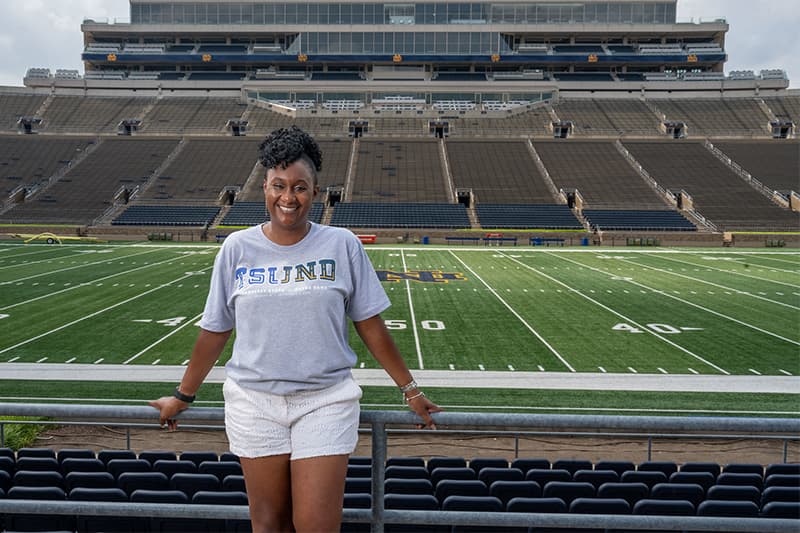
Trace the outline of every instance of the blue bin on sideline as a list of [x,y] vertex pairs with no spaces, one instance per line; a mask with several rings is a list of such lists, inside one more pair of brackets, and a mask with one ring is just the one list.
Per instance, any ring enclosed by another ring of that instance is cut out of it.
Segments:
[[422,244],[424,245],[428,245],[430,241],[429,236],[422,236]]
[[589,238],[587,237],[585,237],[581,239],[581,246],[588,246],[589,244]]

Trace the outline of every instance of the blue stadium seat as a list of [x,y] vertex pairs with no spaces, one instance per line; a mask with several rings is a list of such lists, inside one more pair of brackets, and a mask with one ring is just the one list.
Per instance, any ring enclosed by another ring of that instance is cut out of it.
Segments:
[[123,472],[117,479],[118,486],[123,490],[131,497],[137,490],[160,491],[166,491],[169,487],[169,480],[163,473],[153,472]]
[[211,461],[219,461],[219,457],[215,452],[211,451],[186,451],[180,454],[180,460],[185,461],[190,461],[194,463],[198,467],[202,462]]
[[426,466],[430,473],[432,473],[434,469],[441,467],[466,467],[467,465],[466,460],[462,457],[432,457],[427,462]]
[[103,462],[95,458],[79,458],[69,457],[61,460],[61,473],[65,476],[72,472],[107,472],[106,466]]
[[581,469],[573,473],[573,481],[580,482],[590,482],[596,489],[605,483],[619,482],[619,476],[614,470],[585,470]]
[[222,479],[222,490],[227,491],[235,491],[246,492],[246,487],[243,475],[229,475]]
[[763,479],[760,475],[752,473],[736,473],[724,472],[719,475],[716,482],[717,485],[748,485],[757,487],[760,491],[763,487]]
[[543,488],[542,496],[545,498],[560,498],[569,506],[574,499],[581,498],[592,498],[596,496],[596,489],[591,483],[581,482],[572,482],[553,481],[546,484]]
[[724,466],[722,472],[739,473],[754,473],[763,476],[764,471],[764,467],[760,464],[750,463],[729,463]]
[[7,491],[13,484],[12,480],[12,476],[7,472],[3,470],[0,470],[0,490]]
[[[118,502],[125,502],[129,501],[128,495],[122,490],[118,488],[83,488],[79,487],[71,490],[68,495],[68,499],[74,501],[95,501]],[[119,521],[119,518],[113,519]]]
[[11,457],[4,456],[0,456],[0,471],[6,472],[10,474],[14,472],[16,468],[16,463],[15,458]]
[[553,497],[531,498],[521,497],[517,497],[510,500],[506,506],[506,511],[510,512],[525,513],[567,513],[568,509],[567,505],[562,499]]
[[[434,496],[426,494],[415,495],[409,494],[387,494],[384,499],[384,505],[386,509],[395,510],[439,510],[440,506],[438,501]],[[448,526],[424,525],[396,524],[386,524],[384,529],[388,533],[449,533],[452,529]]]
[[347,477],[356,477],[371,478],[372,474],[372,469],[371,465],[353,464],[348,464],[346,473]]
[[659,471],[655,471],[649,472],[636,470],[638,471],[628,471],[623,473],[620,479],[621,482],[626,483],[644,483],[650,488],[659,483],[665,483],[669,481],[667,475]]
[[[199,491],[191,498],[191,503],[205,505],[223,505],[244,506],[248,505],[247,495],[242,492]],[[207,520],[205,525],[206,531],[233,532],[243,532],[252,530],[249,520],[237,520],[221,519],[219,520]]]
[[13,477],[13,485],[23,487],[53,487],[64,488],[64,480],[60,472],[54,471],[38,471],[18,470]]
[[761,516],[767,518],[777,518],[800,519],[800,501],[794,501],[790,502],[782,501],[773,501],[763,506],[761,510]]
[[429,474],[427,469],[423,466],[387,466],[385,469],[385,477],[388,478],[415,479],[429,479]]
[[[502,512],[504,509],[502,502],[497,498],[490,496],[481,496],[451,495],[444,499],[442,506],[442,511],[460,511],[483,512]],[[452,533],[471,532],[485,532],[487,527],[481,526],[453,526]],[[500,528],[491,528],[496,531]]]
[[534,481],[543,487],[548,483],[554,481],[568,482],[572,480],[572,476],[569,471],[561,469],[552,470],[550,469],[539,469],[535,468],[527,471],[525,478],[528,481]]
[[524,475],[522,471],[516,468],[502,467],[483,467],[478,474],[478,479],[484,482],[487,486],[491,486],[494,482],[502,480],[507,481],[524,481]]
[[[146,529],[150,531],[167,532],[189,531],[200,533],[206,531],[204,521],[197,519],[173,518],[150,517],[146,520],[148,525]],[[191,501],[184,492],[177,490],[136,490],[130,496],[131,502],[144,503],[164,503],[187,504]]]
[[56,459],[57,456],[55,451],[51,449],[47,448],[35,448],[25,447],[17,450],[16,457],[17,455],[17,459],[26,458],[49,458]]
[[774,501],[780,501],[789,502],[800,501],[800,488],[796,487],[790,487],[774,486],[772,487],[768,487],[761,492],[761,505],[763,506]]
[[[763,494],[756,487],[750,486],[715,485],[708,489],[706,495],[706,499],[711,500],[742,501],[751,501],[759,505]],[[798,497],[800,497],[800,491],[798,491]]]
[[597,498],[621,498],[625,500],[630,504],[631,508],[640,500],[648,498],[650,493],[650,489],[645,483],[631,482],[624,483],[622,482],[609,482],[599,486],[597,490]]
[[386,460],[386,467],[393,466],[402,466],[421,467],[425,467],[425,460],[421,457],[397,456],[399,457],[391,457]]
[[240,463],[240,458],[236,455],[230,452],[225,452],[220,455],[219,460],[221,462],[235,462]]
[[484,468],[490,467],[495,468],[508,468],[509,464],[506,459],[498,457],[478,457],[470,460],[468,466],[478,474]]
[[771,475],[776,474],[787,474],[800,475],[800,463],[774,463],[766,466],[764,473],[764,477],[765,479]]
[[651,499],[670,500],[685,500],[690,502],[696,507],[705,497],[705,492],[700,485],[692,483],[659,483],[652,487],[650,495]]
[[477,479],[477,475],[475,471],[468,467],[465,466],[461,467],[438,467],[431,471],[430,478],[435,488],[435,486],[440,482],[444,480],[454,480],[458,479],[463,480],[473,480]]
[[94,451],[90,449],[80,448],[70,449],[66,448],[58,451],[56,455],[57,455],[57,460],[62,464],[65,459],[73,458],[84,459],[95,459],[96,457]]
[[[5,518],[5,531],[75,531],[75,520],[73,516],[36,514],[8,514]],[[5,499],[60,501],[66,500],[66,493],[59,487],[25,487],[15,486],[10,488]]]
[[0,447],[0,458],[5,457],[12,458],[10,459],[15,460],[16,456],[14,452],[11,448],[5,447]]
[[67,491],[77,488],[114,488],[118,487],[116,479],[108,472],[70,472],[64,477]]
[[602,460],[597,462],[594,466],[595,470],[613,470],[621,477],[624,472],[637,470],[634,463],[630,461],[616,460]]
[[203,461],[198,468],[198,473],[203,473],[216,475],[221,481],[226,477],[230,475],[242,475],[242,469],[240,463],[233,461]]
[[[343,509],[369,509],[372,504],[372,499],[370,494],[344,494]],[[340,533],[369,533],[371,529],[371,525],[368,523],[353,523],[343,522],[340,529]]]
[[661,472],[665,474],[667,478],[678,470],[677,464],[670,461],[646,461],[639,464],[637,471],[648,472]]
[[715,484],[715,478],[710,472],[702,471],[689,472],[687,471],[680,471],[672,474],[669,478],[669,483],[695,483],[703,487],[704,492],[706,491]]
[[573,476],[578,470],[592,470],[593,468],[591,461],[579,459],[556,459],[552,465],[552,469],[556,470],[558,469],[567,470]]
[[109,472],[117,478],[124,473],[137,472],[151,472],[152,470],[151,464],[147,461],[142,459],[111,459],[106,465]]
[[175,452],[166,450],[143,450],[138,454],[138,459],[142,459],[148,461],[151,465],[155,465],[156,461],[163,460],[176,460],[177,456]]
[[386,494],[428,494],[433,495],[433,486],[430,480],[418,478],[416,479],[386,478],[384,485],[384,490]]
[[800,474],[772,474],[767,476],[764,482],[764,487],[779,486],[800,487]]
[[369,456],[348,456],[348,465],[372,465],[372,458]]
[[55,457],[31,456],[24,456],[22,457],[18,457],[15,467],[17,471],[23,470],[30,471],[47,471],[60,472],[59,465]]
[[489,496],[489,491],[485,484],[478,480],[455,480],[449,479],[440,481],[435,487],[434,494],[439,502],[442,503],[450,496]]
[[569,513],[588,514],[597,514],[622,515],[631,513],[631,506],[625,499],[619,498],[603,498],[581,497],[575,499],[569,504]]
[[713,462],[687,462],[680,466],[679,472],[707,472],[711,474],[715,480],[721,472],[720,464]]
[[209,474],[177,473],[170,478],[169,487],[173,490],[179,490],[185,493],[191,499],[194,494],[199,491],[217,491],[221,489],[221,484],[219,480],[215,475]]
[[702,516],[737,517],[758,517],[760,512],[758,505],[751,501],[715,500],[703,500],[697,507],[697,515]]
[[197,467],[194,462],[185,460],[175,460],[159,459],[154,462],[152,468],[154,472],[160,472],[165,474],[170,479],[175,473],[197,473],[198,471]]
[[116,459],[137,459],[136,454],[131,450],[100,450],[97,455],[97,458],[107,465],[111,460]]
[[362,493],[371,494],[372,486],[372,482],[371,478],[355,477],[345,477],[345,494],[353,494]]

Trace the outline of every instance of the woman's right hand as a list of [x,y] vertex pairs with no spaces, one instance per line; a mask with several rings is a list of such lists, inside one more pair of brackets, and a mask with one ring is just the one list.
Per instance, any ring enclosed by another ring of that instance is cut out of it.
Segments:
[[189,407],[189,404],[172,396],[166,396],[153,401],[149,401],[148,404],[156,409],[160,411],[159,422],[162,428],[166,425],[169,430],[173,430],[177,429],[177,421],[174,417],[179,413]]

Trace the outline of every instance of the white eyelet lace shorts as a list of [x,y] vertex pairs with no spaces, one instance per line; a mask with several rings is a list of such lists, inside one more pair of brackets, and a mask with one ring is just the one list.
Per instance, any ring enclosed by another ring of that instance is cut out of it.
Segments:
[[326,389],[286,395],[276,395],[243,388],[230,379],[226,379],[223,388],[225,404],[225,424],[231,452],[241,457],[250,458],[289,454],[291,460],[322,456],[351,454],[357,445],[360,408],[361,389],[351,377],[344,381]]

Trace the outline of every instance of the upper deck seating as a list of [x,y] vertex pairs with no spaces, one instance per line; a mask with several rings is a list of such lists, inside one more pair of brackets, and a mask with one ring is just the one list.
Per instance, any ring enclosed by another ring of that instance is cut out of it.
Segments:
[[611,142],[570,141],[566,143],[562,141],[535,142],[535,147],[556,186],[560,189],[577,189],[583,197],[584,207],[626,209],[670,209],[665,199],[656,193],[630,165]]
[[446,142],[449,166],[456,188],[470,188],[479,203],[555,204],[556,200],[544,180],[534,162],[533,158],[525,141],[489,140],[472,141],[451,139]]
[[45,101],[46,96],[42,95],[28,95],[12,93],[0,93],[0,130],[12,131],[16,131],[19,118],[23,116],[33,116]]
[[714,142],[715,146],[766,186],[774,190],[800,192],[800,144],[796,141],[766,141],[762,142],[750,141],[737,142],[731,141],[729,142]]
[[594,135],[659,136],[659,119],[640,99],[592,99],[590,100],[563,100],[554,107],[559,119],[573,122],[575,136]]
[[653,104],[665,115],[666,120],[683,122],[687,124],[688,135],[749,136],[764,137],[768,135],[768,118],[754,99],[742,98],[727,98],[725,99],[700,99],[688,100],[684,99],[652,100]]
[[152,103],[152,99],[140,97],[86,97],[58,96],[52,101],[43,115],[42,130],[49,132],[68,132],[107,133],[116,132],[119,123],[124,119],[140,119],[146,106]]
[[693,199],[695,210],[724,230],[796,230],[800,225],[800,215],[773,203],[737,175],[709,152],[702,144],[690,142],[646,142],[624,141],[625,146],[636,159],[662,187],[668,190],[685,190]]
[[352,177],[352,201],[361,202],[447,202],[449,198],[441,160],[439,154],[439,144],[434,140],[407,141],[361,139],[359,146],[355,171]]
[[470,117],[448,118],[451,139],[470,137],[484,138],[488,137],[530,135],[545,136],[552,135],[550,124],[553,120],[545,106],[537,106],[523,113],[511,114],[497,118],[489,117],[476,118]]
[[800,96],[789,95],[781,97],[764,98],[765,102],[779,120],[791,120],[798,127],[800,127]]
[[223,133],[227,120],[240,118],[246,107],[236,99],[221,98],[177,97],[159,99],[143,121],[141,130],[143,132],[178,133]]

